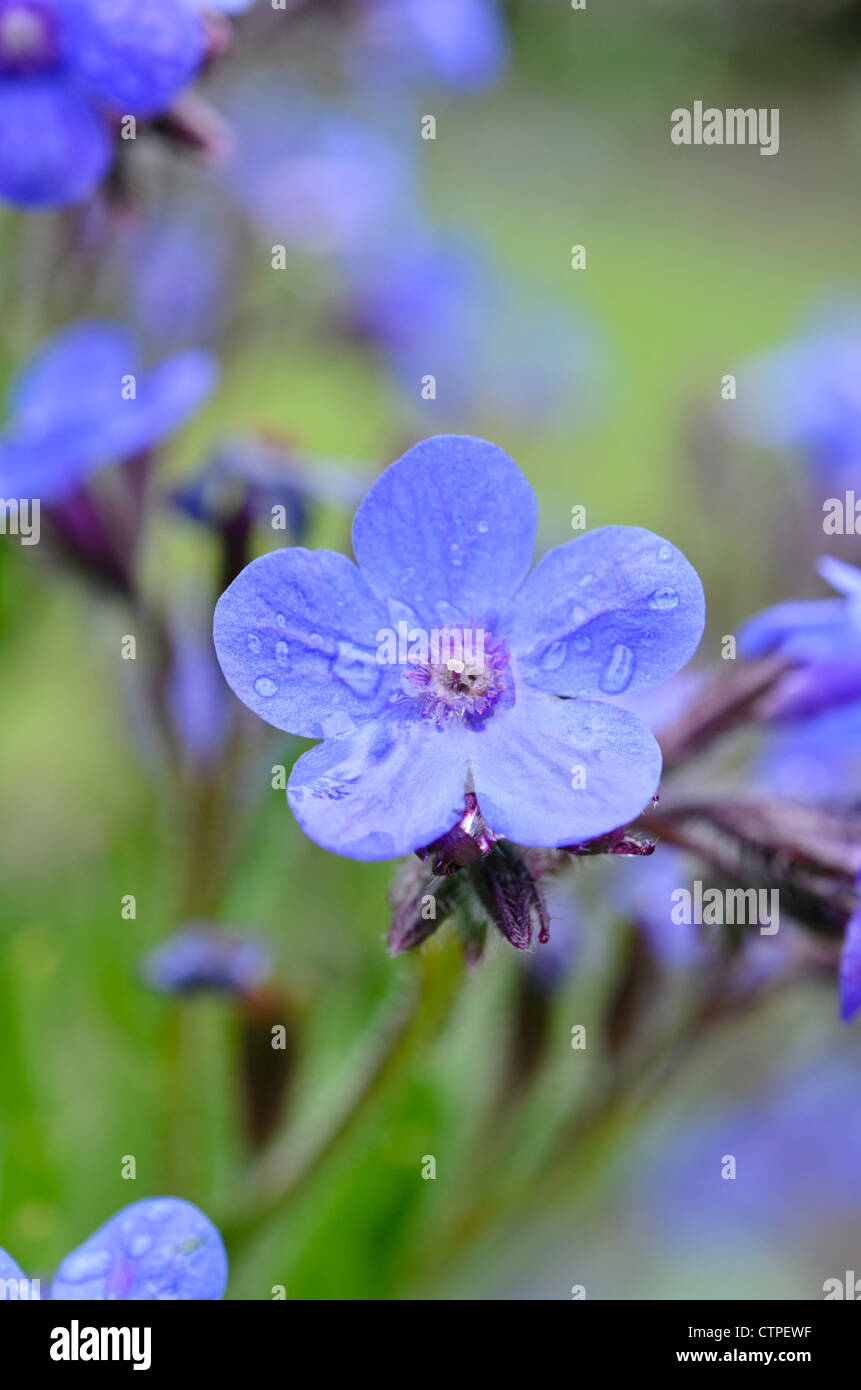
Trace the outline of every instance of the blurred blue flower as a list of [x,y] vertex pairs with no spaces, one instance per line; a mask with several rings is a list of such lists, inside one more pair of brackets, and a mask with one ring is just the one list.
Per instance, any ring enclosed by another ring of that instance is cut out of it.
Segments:
[[474,790],[485,822],[495,833],[523,844],[549,847],[585,841],[624,824],[641,811],[658,785],[661,760],[656,741],[638,718],[603,698],[665,679],[690,659],[703,631],[704,599],[699,578],[679,550],[640,527],[604,527],[548,552],[529,577],[538,510],[532,489],[510,458],[494,445],[472,437],[441,436],[416,445],[376,480],[354,518],[352,538],[357,565],[335,552],[292,549],[270,552],[245,568],[218,601],[214,627],[217,654],[229,685],[250,709],[277,728],[325,741],[299,758],[288,783],[288,801],[303,830],[322,847],[360,860],[387,859],[429,845],[450,830],[463,815],[466,789]]
[[167,939],[147,954],[142,965],[143,978],[150,987],[162,993],[183,994],[210,990],[219,992],[243,994],[253,990],[265,980],[271,971],[271,958],[266,945],[259,939],[230,933],[205,922],[192,922],[178,929]]
[[[506,418],[521,427],[552,424],[563,412],[582,411],[594,396],[601,354],[597,332],[581,318],[525,290],[488,259],[479,246],[461,236],[433,236],[414,226],[379,244],[355,250],[343,259],[350,320],[357,331],[378,345],[386,365],[416,408],[431,409],[449,425],[481,415]],[[435,379],[433,406],[425,406],[420,392],[428,374]]]
[[183,0],[29,0],[0,0],[0,196],[26,207],[46,207],[76,202],[90,195],[107,172],[113,152],[112,122],[127,115],[145,119],[163,112],[197,72],[204,54],[204,31],[198,16]]
[[[50,1291],[52,1301],[93,1301],[116,1300],[141,1301],[213,1301],[222,1299],[227,1280],[227,1258],[219,1232],[198,1208],[181,1199],[170,1197],[141,1200],[121,1209],[92,1236],[61,1262]],[[9,1256],[0,1250],[0,1278],[17,1279],[23,1276]]]
[[284,75],[264,72],[242,83],[226,94],[219,106],[233,130],[234,150],[220,172],[237,202],[276,244],[306,252],[328,253],[377,240],[393,219],[404,217],[415,198],[412,156],[403,143],[351,113],[328,105],[315,96],[285,82]]
[[498,79],[507,59],[507,34],[497,0],[367,0],[360,0],[355,28],[349,35],[349,66],[360,75],[376,82],[387,80],[397,84],[434,81],[458,90],[477,91]]
[[861,457],[861,310],[856,306],[840,312],[826,311],[816,317],[807,329],[788,345],[761,355],[740,369],[739,376],[744,383],[735,417],[739,431],[757,444],[795,451],[826,487],[839,489],[857,487]]
[[78,483],[103,466],[146,451],[177,429],[213,389],[217,374],[215,360],[207,353],[189,350],[144,370],[131,335],[121,328],[98,322],[81,322],[55,336],[16,377],[9,391],[7,425],[0,439],[0,496],[39,498],[45,503],[55,502],[74,490]]
[[[849,1022],[861,1007],[861,901],[848,921],[844,939],[839,972],[839,986],[841,1017],[844,1022]],[[861,889],[861,878],[857,885]]]
[[[843,1225],[847,1211],[855,1212],[858,1201],[858,1173],[861,1169],[861,1119],[857,1099],[857,1063],[829,1058],[826,1065],[814,1064],[777,1082],[769,1090],[716,1115],[697,1116],[694,1124],[662,1150],[645,1180],[650,1191],[649,1207],[664,1240],[696,1233],[700,1238],[718,1230],[725,1234],[735,1228],[756,1239],[767,1233],[785,1238],[809,1221],[821,1231],[831,1220]],[[724,1155],[733,1155],[736,1165],[734,1180],[722,1178]]]
[[861,703],[861,570],[829,556],[820,558],[818,571],[842,597],[836,598],[792,601],[780,604],[750,618],[739,630],[739,651],[747,657],[759,657],[771,652],[786,656],[798,663],[779,683],[766,705],[767,714],[774,722],[806,719],[834,707]]

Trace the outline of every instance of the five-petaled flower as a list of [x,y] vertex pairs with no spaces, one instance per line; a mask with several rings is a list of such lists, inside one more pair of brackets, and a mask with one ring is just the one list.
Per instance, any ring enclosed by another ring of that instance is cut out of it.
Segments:
[[183,0],[0,0],[0,196],[25,207],[46,207],[74,203],[90,196],[107,172],[114,152],[113,127],[124,117],[149,118],[161,114],[197,73],[205,53],[205,31],[199,15]]
[[[119,1210],[83,1244],[63,1259],[51,1284],[50,1300],[213,1301],[222,1299],[227,1280],[227,1258],[219,1231],[197,1207],[177,1197],[144,1199]],[[12,1258],[0,1248],[0,1300],[28,1300],[39,1295]]]
[[[639,718],[611,702],[613,696],[665,680],[691,658],[704,628],[704,596],[698,576],[676,547],[642,528],[613,526],[596,529],[547,553],[530,575],[537,511],[533,490],[510,458],[494,445],[473,437],[439,436],[416,445],[377,479],[355,515],[352,536],[356,564],[340,554],[296,548],[270,552],[248,565],[217,602],[214,627],[216,650],[227,681],[248,707],[277,728],[323,741],[299,758],[288,781],[288,801],[303,830],[325,849],[365,861],[394,857],[427,846],[451,829],[463,815],[466,792],[474,792],[486,823],[495,834],[529,846],[555,847],[605,834],[641,813],[658,786],[662,761],[656,740]],[[380,663],[381,638],[405,623],[410,645],[407,659]],[[456,638],[480,629],[484,661],[460,660]]]

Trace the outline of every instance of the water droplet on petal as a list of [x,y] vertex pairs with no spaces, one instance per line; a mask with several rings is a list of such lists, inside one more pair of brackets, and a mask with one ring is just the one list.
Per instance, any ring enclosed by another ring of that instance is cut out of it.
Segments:
[[272,697],[277,691],[277,683],[270,678],[265,676],[261,676],[255,681],[254,686],[255,691],[262,697]]
[[103,1249],[91,1251],[85,1250],[72,1254],[63,1262],[62,1275],[63,1279],[73,1283],[82,1282],[102,1276],[110,1269],[113,1262],[113,1258],[109,1250]]
[[542,670],[551,671],[558,669],[563,663],[565,659],[565,643],[561,642],[555,642],[544,652],[540,659],[539,664]]
[[256,634],[252,633],[247,636],[247,645],[249,650],[253,653],[259,653],[261,649],[261,640]]
[[577,652],[585,652],[589,650],[592,644],[591,639],[586,633],[578,633],[574,635],[572,644]]
[[275,660],[278,665],[286,669],[289,665],[289,651],[288,644],[283,641],[278,641],[275,647]]
[[460,546],[455,542],[453,542],[450,547],[450,556],[452,565],[459,566],[463,563],[463,553]]
[[581,587],[585,587],[591,584],[594,579],[594,574],[588,573],[582,576],[581,576],[578,582]]
[[152,1237],[142,1234],[137,1236],[130,1242],[129,1250],[130,1255],[134,1258],[138,1258],[147,1252],[150,1247],[152,1242]]
[[569,620],[574,627],[579,627],[588,620],[589,614],[587,609],[581,605],[573,604],[569,612]]
[[667,562],[672,558],[673,552],[672,547],[665,543],[660,546],[657,553],[657,558],[662,562]]
[[664,611],[673,609],[678,606],[679,598],[677,591],[671,587],[665,586],[654,591],[650,596],[648,602],[650,607],[657,610]]
[[376,693],[382,674],[382,670],[374,655],[348,642],[340,642],[338,648],[337,660],[333,668],[333,675],[347,686],[353,693],[361,698],[368,699]]
[[287,625],[286,615],[279,611],[275,616],[275,621],[277,626],[283,629],[285,629]]
[[598,682],[602,690],[609,694],[617,694],[623,692],[629,685],[633,675],[635,660],[634,654],[630,648],[623,644],[617,644],[614,648],[610,658]]
[[489,527],[489,523],[485,520],[479,520],[477,524],[477,529],[479,533],[484,534],[488,533]]

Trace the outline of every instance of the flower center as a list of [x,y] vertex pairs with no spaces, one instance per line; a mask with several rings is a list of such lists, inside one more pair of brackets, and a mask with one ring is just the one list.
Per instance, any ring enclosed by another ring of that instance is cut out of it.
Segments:
[[440,727],[452,719],[473,725],[484,720],[493,710],[509,686],[509,653],[504,640],[496,640],[481,627],[448,626],[432,630],[423,643],[414,643],[410,651],[410,668],[403,675],[404,693],[417,701],[422,717],[430,719]]
[[0,69],[11,74],[32,74],[49,68],[58,58],[58,37],[56,17],[51,7],[40,0],[0,0]]

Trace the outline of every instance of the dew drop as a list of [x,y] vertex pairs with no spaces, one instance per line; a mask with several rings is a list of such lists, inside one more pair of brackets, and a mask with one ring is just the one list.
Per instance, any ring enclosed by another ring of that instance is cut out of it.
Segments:
[[287,623],[286,615],[282,612],[278,612],[275,616],[275,621],[277,626],[282,629],[286,629]]
[[455,542],[453,542],[450,547],[450,556],[452,565],[459,566],[463,563],[463,553],[460,546]]
[[255,681],[254,686],[255,691],[262,697],[271,697],[277,692],[277,684],[270,677],[262,676]]
[[594,574],[588,573],[582,576],[581,576],[578,582],[581,587],[586,587],[592,583],[594,579]]
[[489,523],[485,520],[480,520],[477,524],[477,529],[479,533],[484,534],[488,533],[489,527]]
[[634,654],[630,648],[623,644],[617,644],[614,648],[610,658],[601,676],[599,683],[602,690],[609,694],[617,694],[623,692],[628,686],[632,679],[635,662]]
[[574,635],[572,643],[575,649],[579,652],[585,652],[589,650],[592,644],[591,639],[586,633],[579,633]]
[[569,620],[573,627],[579,627],[588,620],[589,614],[586,608],[578,604],[573,604],[569,612]]
[[539,664],[542,670],[551,671],[558,669],[563,663],[565,659],[565,644],[562,642],[557,642],[549,646],[540,658]]
[[147,1235],[143,1234],[135,1237],[131,1242],[129,1246],[129,1253],[134,1258],[139,1258],[148,1251],[152,1243],[152,1238]]
[[289,651],[288,644],[283,641],[277,641],[275,648],[275,657],[276,663],[281,667],[286,669],[289,665]]
[[105,1275],[111,1267],[113,1260],[111,1253],[105,1249],[91,1251],[83,1251],[73,1254],[67,1258],[63,1265],[62,1274],[62,1279],[74,1283],[82,1282]]
[[673,551],[671,546],[665,543],[659,547],[657,554],[658,561],[667,562],[672,558]]
[[671,587],[667,586],[657,589],[651,594],[648,601],[650,608],[661,611],[671,610],[678,606],[679,598],[677,591]]
[[252,633],[247,636],[247,645],[249,650],[253,653],[259,653],[261,649],[261,640],[256,634]]

